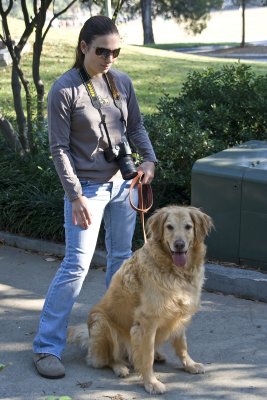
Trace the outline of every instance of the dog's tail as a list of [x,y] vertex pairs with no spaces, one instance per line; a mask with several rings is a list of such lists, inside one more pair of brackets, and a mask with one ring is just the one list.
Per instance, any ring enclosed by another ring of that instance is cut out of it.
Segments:
[[89,336],[88,329],[86,325],[76,326],[78,327],[70,326],[68,329],[67,343],[71,344],[75,344],[79,346],[82,350],[88,350],[89,344]]

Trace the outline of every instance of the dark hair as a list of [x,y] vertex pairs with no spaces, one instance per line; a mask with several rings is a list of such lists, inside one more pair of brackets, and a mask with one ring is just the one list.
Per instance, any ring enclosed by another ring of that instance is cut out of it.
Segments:
[[101,36],[111,34],[119,34],[118,30],[114,22],[108,17],[101,15],[97,15],[99,16],[94,16],[88,19],[84,24],[80,32],[76,49],[76,55],[75,62],[73,66],[74,68],[78,68],[82,66],[84,59],[84,55],[81,50],[80,45],[82,40],[86,42],[86,44],[90,45],[96,36]]

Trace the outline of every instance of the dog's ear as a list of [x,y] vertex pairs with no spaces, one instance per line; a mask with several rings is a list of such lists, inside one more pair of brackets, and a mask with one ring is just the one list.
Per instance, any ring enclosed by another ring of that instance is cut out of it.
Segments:
[[195,240],[199,242],[203,241],[205,237],[209,234],[212,228],[214,228],[213,222],[211,217],[203,212],[199,209],[195,207],[188,207],[191,218],[193,220],[194,226],[195,236]]
[[162,240],[163,232],[163,227],[168,215],[168,214],[165,208],[161,208],[161,209],[156,210],[149,218],[146,223],[146,229],[148,238],[153,238],[153,240],[158,241]]

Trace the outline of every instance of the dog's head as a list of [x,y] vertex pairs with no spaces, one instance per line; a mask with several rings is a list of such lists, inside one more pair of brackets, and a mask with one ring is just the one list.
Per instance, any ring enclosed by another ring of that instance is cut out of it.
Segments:
[[185,267],[187,260],[187,255],[190,249],[204,241],[205,237],[210,231],[213,226],[211,218],[206,214],[194,207],[170,206],[157,210],[148,220],[146,225],[148,237],[153,240],[161,243],[161,245],[165,247],[166,251],[170,252],[172,258],[173,264],[179,267]]

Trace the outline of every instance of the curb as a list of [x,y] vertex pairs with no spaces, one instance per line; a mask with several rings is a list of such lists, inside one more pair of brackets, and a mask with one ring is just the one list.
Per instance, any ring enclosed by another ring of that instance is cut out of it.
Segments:
[[[213,292],[220,292],[226,295],[233,295],[240,298],[265,302],[267,303],[267,274],[255,271],[229,267],[225,267],[217,264],[205,264],[205,271],[206,279],[204,285],[205,290]],[[47,241],[38,239],[34,239],[5,232],[0,231],[0,241],[9,246],[10,246],[42,253],[47,253],[59,256],[64,256],[65,248],[64,244]],[[105,266],[106,262],[106,255],[105,251],[96,249],[92,261],[96,267]]]
[[[9,246],[31,251],[43,253],[47,253],[53,255],[60,256],[64,257],[65,253],[65,245],[60,243],[56,243],[51,241],[47,241],[38,239],[34,239],[23,236],[16,235],[11,233],[0,231],[0,241]],[[105,266],[106,262],[106,257],[105,252],[100,250],[96,250],[93,257],[92,261],[96,267]]]
[[222,266],[215,264],[205,264],[205,271],[206,281],[203,287],[208,291],[217,291],[227,295],[233,295],[237,297],[252,300],[262,301],[267,303],[267,274],[255,271]]

